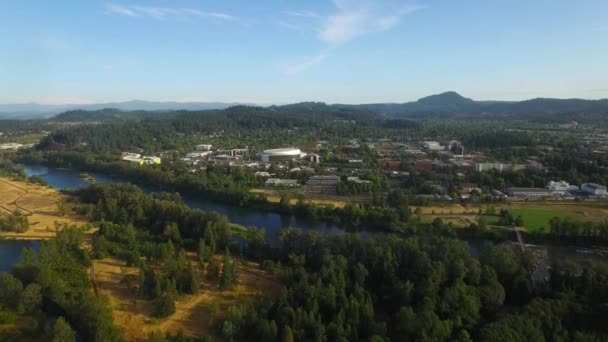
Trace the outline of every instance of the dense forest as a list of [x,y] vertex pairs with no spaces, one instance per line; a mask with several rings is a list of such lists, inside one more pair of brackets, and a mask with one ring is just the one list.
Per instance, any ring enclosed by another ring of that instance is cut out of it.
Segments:
[[[92,219],[104,222],[93,240],[92,258],[101,258],[111,255],[140,268],[141,277],[123,280],[132,286],[134,295],[155,300],[157,317],[172,313],[174,295],[197,292],[199,282],[215,282],[221,288],[229,288],[239,281],[231,255],[235,253],[259,262],[279,277],[282,288],[280,295],[250,304],[236,305],[229,309],[227,318],[214,323],[214,335],[221,340],[312,341],[468,341],[558,340],[599,341],[608,338],[603,319],[606,314],[608,267],[602,263],[576,263],[558,260],[552,265],[547,282],[533,281],[530,274],[531,258],[506,244],[487,244],[476,259],[471,256],[466,245],[453,237],[453,231],[437,220],[423,229],[365,239],[353,234],[330,237],[313,232],[306,233],[292,229],[282,230],[279,247],[270,248],[262,235],[253,234],[243,250],[234,242],[228,222],[221,216],[187,208],[177,196],[168,194],[145,194],[132,185],[97,185],[73,193],[83,201],[80,210]],[[106,302],[93,296],[85,271],[90,259],[80,247],[82,231],[75,228],[64,228],[56,239],[42,245],[40,257],[28,250],[14,269],[0,281],[0,297],[4,310],[20,317],[38,317],[39,324],[22,333],[33,334],[43,328],[45,315],[51,314],[50,306],[38,304],[48,300],[56,305],[64,320],[54,325],[70,325],[76,333],[92,341],[111,341],[119,339],[119,332],[112,326]],[[213,254],[223,254],[222,263],[210,265],[204,277],[184,256],[185,251],[197,252],[201,262],[210,261]],[[184,340],[184,337],[165,337],[156,335],[154,340]]]

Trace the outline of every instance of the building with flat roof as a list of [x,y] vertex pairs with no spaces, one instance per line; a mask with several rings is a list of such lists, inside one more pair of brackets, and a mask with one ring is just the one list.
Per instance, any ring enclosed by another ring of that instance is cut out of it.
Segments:
[[438,151],[443,150],[446,148],[439,143],[440,142],[434,141],[424,141],[422,145],[423,148],[430,151]]
[[328,176],[313,176],[309,178],[306,185],[309,191],[314,192],[336,192],[337,187],[341,180],[339,176],[332,175]]
[[585,194],[597,196],[608,196],[608,192],[606,186],[604,186],[594,183],[585,183],[581,185],[581,189]]
[[568,192],[573,191],[577,191],[579,187],[571,185],[567,182],[563,181],[550,181],[547,185],[547,189],[551,190],[553,193],[560,194],[565,194]]
[[297,187],[299,182],[295,179],[285,179],[273,178],[269,178],[265,183],[266,186],[281,187]]
[[213,146],[210,144],[200,144],[195,146],[195,149],[201,151],[209,151],[211,150]]
[[508,188],[506,192],[508,196],[513,197],[520,198],[533,199],[552,198],[553,194],[551,190],[544,188],[516,188]]
[[475,171],[480,172],[494,170],[501,172],[510,170],[511,166],[511,164],[498,163],[475,163]]

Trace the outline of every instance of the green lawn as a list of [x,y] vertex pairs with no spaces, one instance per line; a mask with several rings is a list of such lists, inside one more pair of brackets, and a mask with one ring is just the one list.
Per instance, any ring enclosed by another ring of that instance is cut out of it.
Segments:
[[556,210],[544,209],[512,208],[508,208],[509,212],[515,217],[519,216],[523,217],[524,225],[530,232],[543,230],[548,229],[549,225],[549,220],[554,217],[577,219],[574,214],[570,213]]

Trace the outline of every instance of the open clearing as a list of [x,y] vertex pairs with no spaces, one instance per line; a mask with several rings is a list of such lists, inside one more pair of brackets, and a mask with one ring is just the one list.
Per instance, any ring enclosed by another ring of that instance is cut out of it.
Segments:
[[[200,291],[195,295],[179,296],[176,301],[176,312],[167,318],[157,320],[152,317],[153,307],[153,301],[138,299],[121,281],[126,274],[138,275],[138,268],[132,267],[123,267],[124,263],[115,259],[109,258],[95,261],[95,271],[97,283],[101,294],[109,297],[114,313],[114,321],[125,331],[125,341],[147,341],[147,333],[158,330],[167,333],[176,333],[182,330],[186,335],[201,336],[206,334],[212,322],[225,316],[228,308],[233,305],[249,301],[259,297],[264,293],[276,294],[279,290],[279,285],[273,276],[259,269],[259,265],[252,263],[239,267],[239,275],[240,285],[233,291],[219,291],[217,282],[212,284],[206,281],[202,281]],[[219,304],[219,310],[214,313],[209,310],[210,302]]]
[[588,221],[595,222],[600,222],[608,219],[608,204],[604,203],[576,203],[572,202],[568,203],[558,202],[509,202],[507,203],[462,205],[458,204],[436,205],[435,206],[411,207],[413,212],[419,207],[422,215],[421,218],[424,222],[430,222],[434,219],[439,217],[447,223],[451,222],[456,226],[465,226],[483,217],[489,225],[496,224],[497,220],[497,216],[483,215],[478,215],[480,208],[485,213],[490,206],[494,206],[497,214],[502,209],[507,210],[515,216],[521,215],[524,221],[524,226],[531,231],[535,231],[547,228],[550,219],[554,217],[567,218],[578,221],[584,222]]
[[[332,199],[306,199],[305,202],[320,206],[326,206],[330,205],[339,208],[343,208],[347,205],[348,201],[344,200]],[[279,203],[281,198],[275,190],[268,190],[256,188],[249,190],[254,193],[266,195],[267,200],[272,203]],[[296,198],[290,198],[290,205],[296,205],[299,199]]]
[[0,178],[0,213],[7,213],[20,212],[27,215],[30,227],[26,232],[22,233],[4,232],[0,232],[0,236],[7,238],[26,239],[48,239],[55,236],[55,225],[71,224],[82,225],[87,223],[86,218],[76,215],[72,209],[72,205],[68,203],[65,204],[65,215],[61,216],[58,209],[58,203],[63,195],[56,190],[52,188],[36,184],[12,180],[7,178]]

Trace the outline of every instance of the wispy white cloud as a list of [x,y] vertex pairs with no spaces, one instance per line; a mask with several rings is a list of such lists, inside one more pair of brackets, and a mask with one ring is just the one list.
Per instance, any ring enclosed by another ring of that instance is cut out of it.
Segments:
[[307,10],[293,10],[291,11],[285,11],[285,15],[286,14],[290,16],[303,18],[316,19],[323,17],[317,13],[313,11]]
[[322,51],[312,57],[302,58],[294,62],[289,63],[285,63],[280,66],[280,70],[287,75],[294,75],[302,72],[312,67],[321,63],[329,56],[326,51]]
[[[331,0],[337,11],[331,14],[322,15],[308,10],[296,10],[283,12],[287,16],[276,23],[282,27],[301,32],[307,31],[315,32],[318,40],[326,45],[328,49],[351,41],[361,36],[374,32],[387,31],[393,29],[402,21],[403,17],[422,8],[422,6],[401,3],[395,0]],[[323,62],[329,56],[324,51],[304,61],[282,67],[284,74],[293,75],[299,73]]]
[[218,12],[212,12],[191,8],[181,8],[159,7],[148,6],[130,5],[108,4],[105,8],[107,13],[132,17],[147,18],[151,18],[159,20],[176,19],[187,20],[195,18],[207,18],[228,21],[237,21],[238,18],[229,14]]
[[377,31],[387,31],[397,26],[405,15],[412,13],[422,8],[421,6],[413,5],[402,5],[377,1],[359,0],[333,0],[333,2],[338,9],[338,13],[331,15],[324,19],[321,28],[318,33],[318,38],[323,41],[329,44],[340,44],[345,43],[365,34]]

